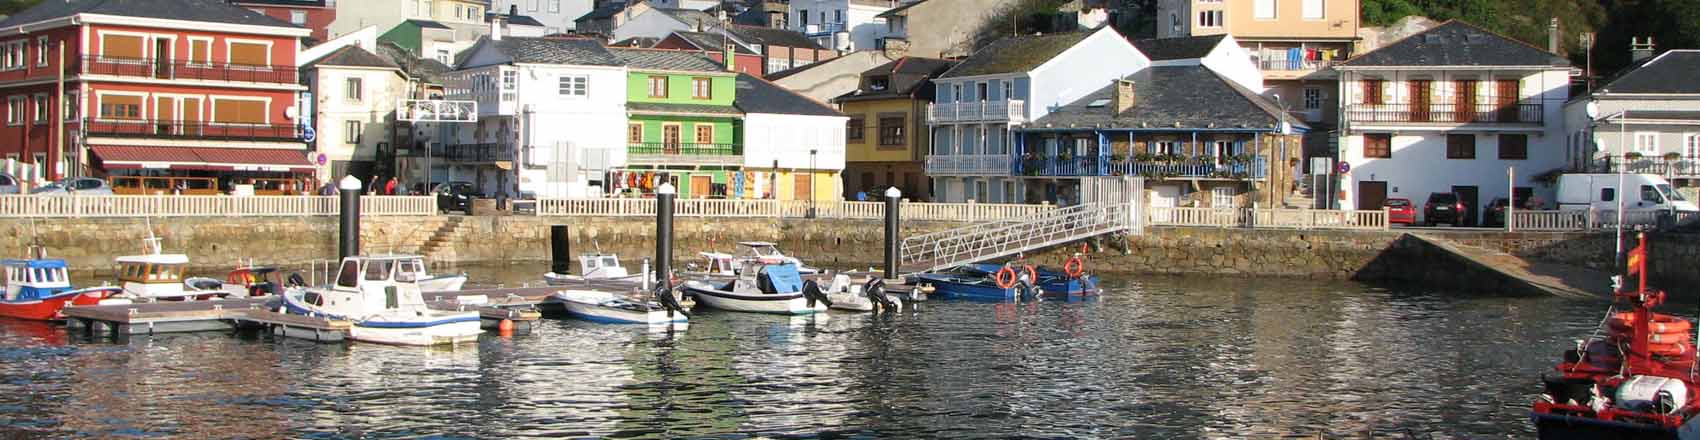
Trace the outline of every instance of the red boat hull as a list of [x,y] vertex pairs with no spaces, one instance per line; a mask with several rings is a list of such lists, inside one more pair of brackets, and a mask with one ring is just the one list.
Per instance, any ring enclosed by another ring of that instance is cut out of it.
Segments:
[[58,296],[41,300],[22,302],[0,302],[0,316],[30,320],[46,321],[63,320],[62,310],[67,304],[84,305],[94,305],[117,291],[117,289],[95,289],[83,291],[79,294]]

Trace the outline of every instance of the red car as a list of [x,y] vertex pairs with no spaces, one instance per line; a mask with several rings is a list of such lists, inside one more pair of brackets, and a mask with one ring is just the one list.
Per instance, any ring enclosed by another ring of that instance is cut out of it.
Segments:
[[1410,200],[1402,198],[1390,198],[1385,201],[1385,205],[1388,209],[1389,213],[1389,224],[1411,225],[1415,223],[1416,217],[1416,213],[1413,205]]

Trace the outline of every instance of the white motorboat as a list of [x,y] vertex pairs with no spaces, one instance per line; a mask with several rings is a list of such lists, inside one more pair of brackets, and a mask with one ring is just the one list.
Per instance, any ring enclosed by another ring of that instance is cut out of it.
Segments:
[[417,256],[388,255],[364,257],[348,257],[341,262],[333,284],[325,288],[292,287],[282,295],[282,312],[351,322],[350,338],[359,341],[399,345],[447,345],[476,341],[480,332],[480,315],[476,312],[441,311],[429,308],[424,302],[420,285],[413,277],[422,272],[423,259]]
[[681,291],[695,299],[697,304],[730,311],[783,314],[809,314],[826,311],[832,302],[814,283],[804,283],[795,265],[786,263],[776,264],[753,264],[744,269],[744,273],[754,272],[753,276],[741,276],[729,282],[713,282],[705,280],[688,281],[682,285]]
[[819,269],[807,267],[798,259],[784,254],[778,249],[776,244],[771,242],[751,241],[737,243],[745,248],[745,252],[740,255],[716,252],[700,252],[699,255],[706,258],[708,266],[706,272],[710,275],[732,276],[743,274],[742,270],[752,264],[767,265],[789,264],[794,266],[801,275],[812,275],[820,272]]
[[188,300],[209,300],[228,296],[230,292],[221,288],[203,289],[198,286],[191,287],[184,283],[184,271],[189,262],[188,256],[183,254],[164,254],[161,250],[161,239],[151,236],[143,240],[144,255],[119,256],[115,259],[119,266],[119,278],[122,291],[120,296],[128,299],[153,301],[158,300],[183,301]]
[[836,310],[871,312],[879,309],[900,310],[903,306],[901,299],[885,295],[883,281],[875,277],[868,277],[864,283],[860,284],[852,283],[849,275],[841,273],[834,276],[828,286],[823,291],[831,302],[830,308]]
[[431,275],[428,271],[422,256],[414,255],[389,255],[392,257],[416,260],[417,264],[410,265],[411,275],[422,292],[456,292],[461,290],[469,277],[464,273],[454,274]]
[[588,290],[565,290],[553,294],[552,298],[562,303],[568,312],[577,317],[594,322],[621,324],[660,324],[683,323],[688,321],[688,314],[682,310],[670,310],[668,306],[655,301],[634,301],[611,292]]
[[580,275],[564,274],[549,272],[544,275],[546,283],[553,286],[560,286],[592,280],[627,281],[633,283],[641,283],[641,275],[629,273],[620,263],[617,255],[596,253],[598,254],[585,254],[578,257],[580,268]]

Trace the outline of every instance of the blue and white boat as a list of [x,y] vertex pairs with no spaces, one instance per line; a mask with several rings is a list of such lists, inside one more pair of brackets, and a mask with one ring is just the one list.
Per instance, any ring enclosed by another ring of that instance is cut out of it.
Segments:
[[386,256],[351,257],[343,259],[332,285],[322,288],[297,287],[287,290],[282,297],[281,312],[351,322],[350,338],[359,341],[398,345],[448,345],[476,341],[480,333],[480,315],[476,312],[434,310],[425,305],[416,276],[424,272],[422,258],[417,256],[392,255]]
[[805,286],[796,265],[790,263],[766,264],[747,262],[748,266],[740,273],[753,275],[742,275],[735,279],[724,283],[705,280],[686,281],[680,290],[695,299],[696,304],[713,308],[731,311],[798,315],[827,311],[832,302],[817,286]]
[[[946,299],[962,299],[996,301],[1022,300],[1024,286],[1018,285],[1007,288],[999,287],[994,274],[1003,269],[1004,265],[988,263],[973,263],[937,273],[922,273],[909,275],[909,283],[914,284],[925,284],[934,287],[936,295]],[[1097,286],[1099,278],[1088,274],[1077,277],[1069,277],[1065,272],[1043,268],[1035,268],[1036,280],[1026,280],[1031,285],[1037,287],[1038,292],[1026,294],[1054,298],[1078,298],[1097,295],[1100,291]],[[1018,276],[1026,278],[1025,270],[1016,269]]]
[[0,266],[4,267],[4,293],[0,300],[0,316],[34,320],[63,320],[62,309],[68,305],[84,306],[97,304],[120,291],[115,285],[81,289],[74,289],[70,283],[66,263],[61,259],[36,258],[32,259],[11,259],[0,261]]
[[568,312],[574,316],[588,321],[615,324],[645,324],[656,325],[688,322],[688,314],[682,310],[670,310],[667,305],[654,301],[635,301],[611,292],[592,290],[565,290],[553,294],[552,298],[561,303]]

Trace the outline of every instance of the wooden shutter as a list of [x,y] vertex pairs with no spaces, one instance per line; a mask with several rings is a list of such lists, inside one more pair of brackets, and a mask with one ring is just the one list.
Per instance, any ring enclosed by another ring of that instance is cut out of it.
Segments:
[[232,42],[229,46],[229,64],[256,66],[264,66],[269,64],[267,56],[268,51],[267,46],[263,44]]
[[190,49],[188,58],[188,62],[194,64],[206,64],[210,62],[210,47],[211,41],[207,40],[190,40]]
[[139,59],[144,58],[145,46],[143,37],[131,35],[102,35],[101,40],[102,51],[101,55],[105,57]]
[[235,123],[258,124],[265,122],[266,108],[266,101],[256,100],[244,100],[220,99],[214,101],[213,114],[213,122],[224,123]]
[[104,95],[99,97],[99,116],[104,119],[140,119],[140,107],[144,104],[144,98],[139,96],[113,95]]
[[794,175],[794,199],[799,200],[805,200],[811,198],[812,192],[812,174],[806,173],[798,173]]
[[184,98],[183,103],[183,121],[193,123],[198,123],[202,121],[201,112],[201,100],[198,98]]

